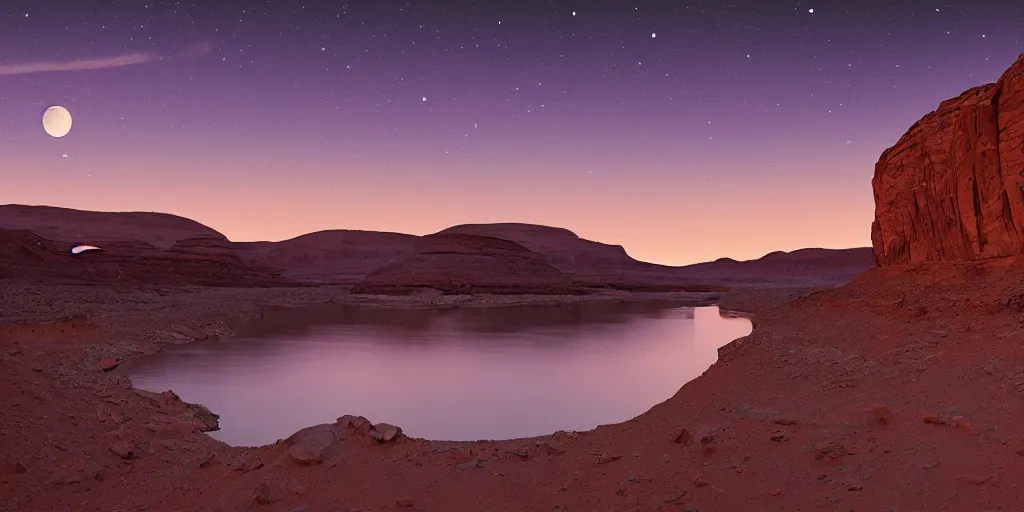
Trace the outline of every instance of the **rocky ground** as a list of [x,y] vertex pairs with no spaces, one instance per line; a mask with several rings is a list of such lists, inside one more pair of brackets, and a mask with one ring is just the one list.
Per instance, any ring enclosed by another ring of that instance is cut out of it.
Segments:
[[[754,333],[723,348],[719,362],[667,401],[634,420],[585,432],[509,441],[462,443],[408,439],[390,426],[365,424],[356,417],[340,418],[338,424],[312,427],[278,444],[260,448],[231,448],[204,435],[215,416],[172,395],[134,391],[127,380],[102,371],[122,359],[193,339],[230,333],[230,324],[271,304],[296,306],[355,300],[340,288],[253,289],[60,287],[5,283],[0,288],[0,407],[0,510],[203,510],[330,511],[413,510],[464,511],[831,510],[1013,510],[1024,495],[1017,477],[1024,468],[1024,436],[1018,427],[1024,387],[1024,266],[1007,259],[988,262],[874,269],[839,289],[821,291],[778,306],[782,296],[810,291],[733,292],[733,303],[767,307],[757,312]],[[457,302],[480,305],[465,297],[364,298],[359,300],[405,307]],[[557,299],[550,297],[488,298],[493,304]]]
[[724,293],[716,303],[723,311],[731,311],[745,313],[751,313],[761,311],[765,311],[792,301],[799,298],[832,288],[828,286],[769,286],[736,288]]

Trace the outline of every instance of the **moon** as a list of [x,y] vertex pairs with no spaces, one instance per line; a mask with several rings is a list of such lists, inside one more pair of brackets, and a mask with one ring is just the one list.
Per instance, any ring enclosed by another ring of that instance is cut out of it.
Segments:
[[72,125],[72,118],[70,112],[65,108],[61,106],[51,106],[46,109],[43,115],[42,120],[43,127],[47,134],[58,139],[68,134]]

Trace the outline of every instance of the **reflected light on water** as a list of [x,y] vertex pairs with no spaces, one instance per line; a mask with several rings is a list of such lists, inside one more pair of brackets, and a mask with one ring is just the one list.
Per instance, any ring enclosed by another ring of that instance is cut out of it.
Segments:
[[349,307],[318,312],[280,312],[241,328],[242,336],[216,342],[197,342],[134,361],[124,367],[136,387],[154,391],[173,390],[188,402],[202,403],[221,416],[221,430],[210,435],[234,445],[265,445],[312,424],[332,422],[340,415],[353,414],[401,426],[408,435],[433,439],[462,440],[514,438],[548,434],[557,430],[585,430],[630,419],[672,396],[684,383],[700,375],[717,359],[717,348],[752,331],[749,319],[720,316],[718,307],[680,308],[659,304],[623,303],[553,306],[434,310],[396,310]]

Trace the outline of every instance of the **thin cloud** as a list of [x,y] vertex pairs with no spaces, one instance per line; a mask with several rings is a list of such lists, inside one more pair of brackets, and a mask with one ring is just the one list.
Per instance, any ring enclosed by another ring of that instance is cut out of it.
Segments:
[[[155,53],[143,52],[137,52],[104,58],[82,59],[67,61],[44,61],[10,64],[0,64],[0,76],[7,76],[54,72],[66,72],[125,67],[165,59]],[[179,56],[198,56],[206,54],[212,50],[212,46],[208,42],[187,46]]]
[[144,53],[140,52],[105,58],[83,59],[59,62],[55,61],[45,61],[0,65],[0,76],[6,76],[53,72],[63,72],[89,70],[124,67],[150,62],[159,59],[157,55],[150,53]]

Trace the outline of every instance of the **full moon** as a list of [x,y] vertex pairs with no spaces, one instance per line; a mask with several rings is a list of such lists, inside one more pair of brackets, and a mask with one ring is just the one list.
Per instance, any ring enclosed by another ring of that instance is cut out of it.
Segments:
[[61,106],[51,106],[46,109],[43,115],[42,120],[43,127],[47,134],[57,138],[62,137],[68,134],[72,125],[72,119],[69,111],[65,108]]

